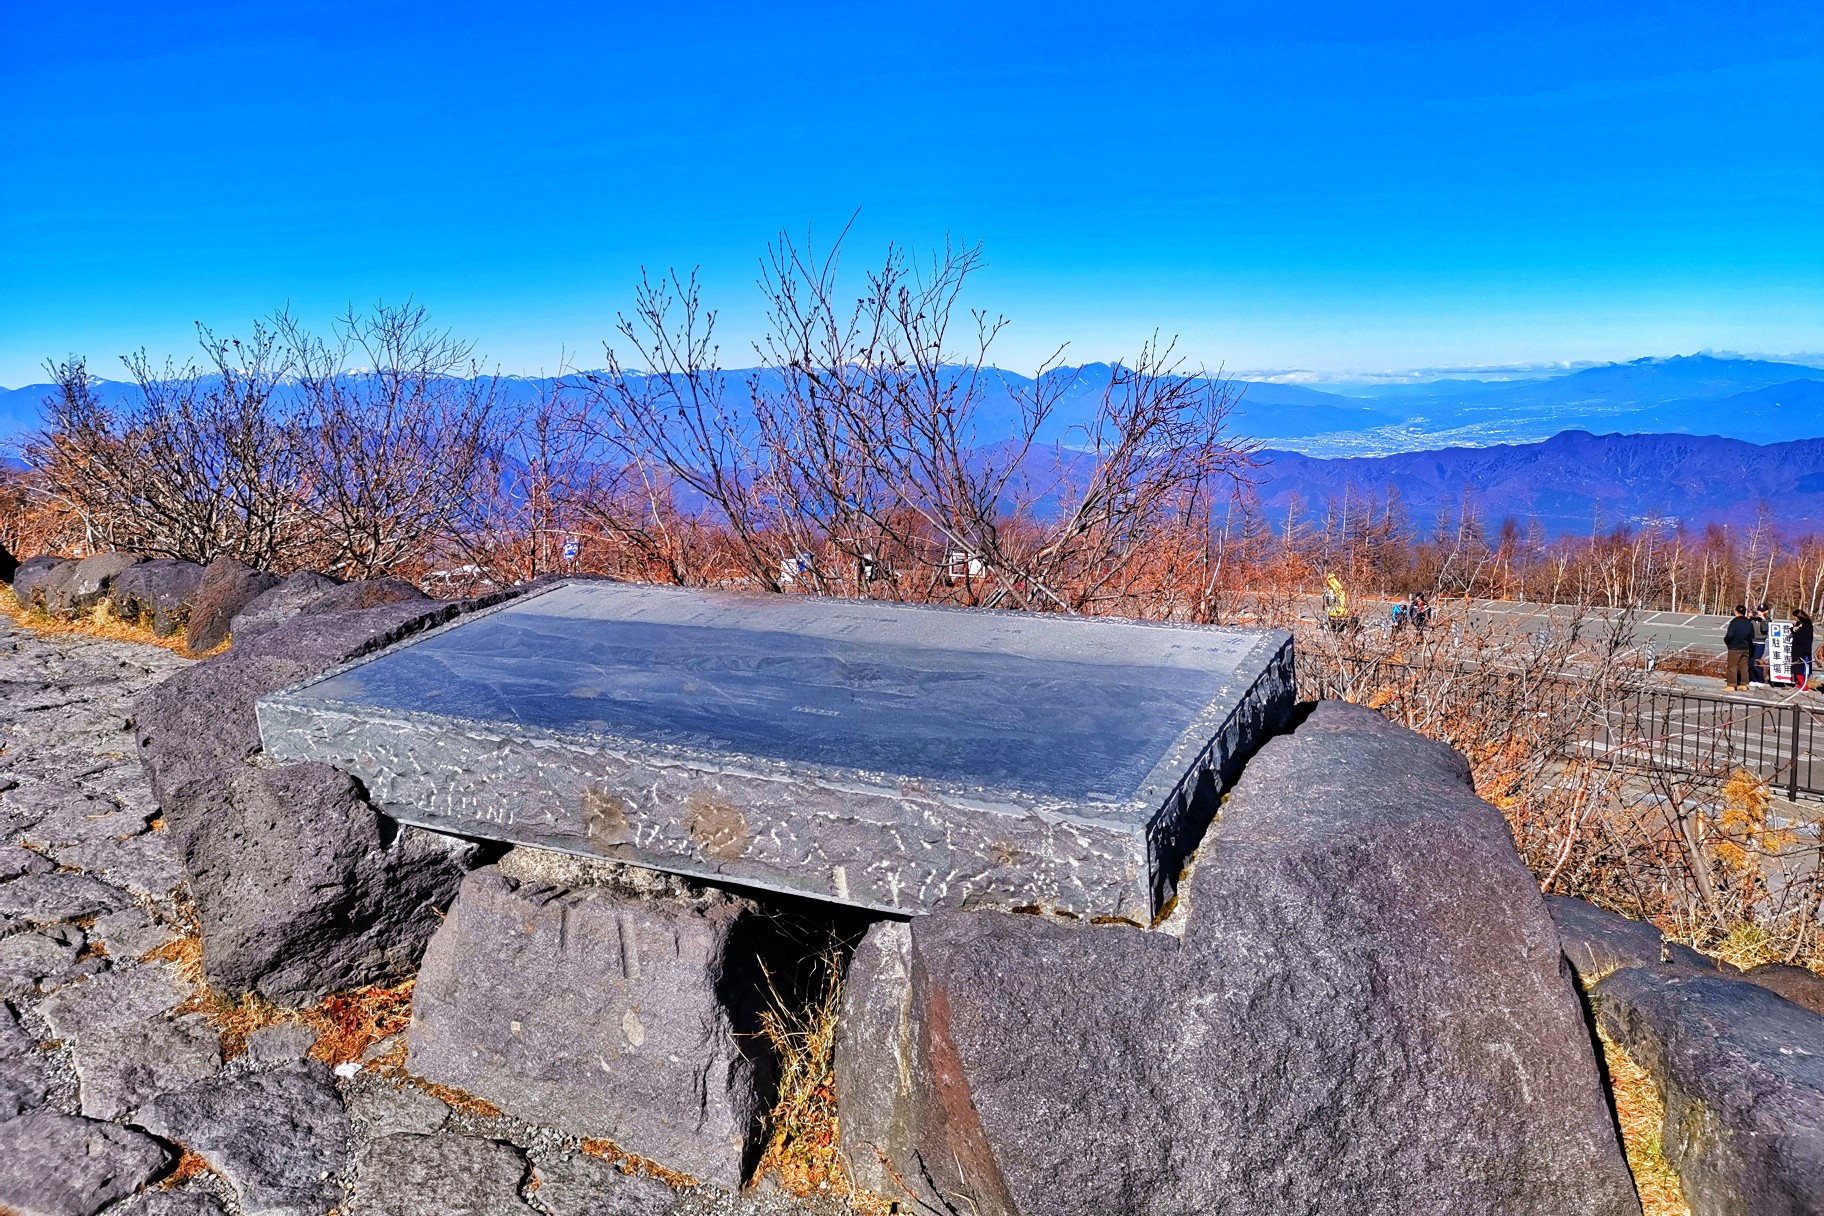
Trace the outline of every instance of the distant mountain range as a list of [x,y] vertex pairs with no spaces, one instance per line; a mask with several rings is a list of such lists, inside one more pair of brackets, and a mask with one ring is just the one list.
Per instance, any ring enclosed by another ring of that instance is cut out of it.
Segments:
[[[1240,397],[1232,422],[1235,432],[1263,443],[1259,493],[1271,519],[1282,522],[1295,494],[1312,515],[1346,494],[1381,499],[1390,485],[1398,490],[1414,523],[1427,526],[1440,509],[1456,509],[1466,488],[1490,528],[1507,518],[1538,520],[1553,535],[1655,518],[1750,525],[1764,500],[1787,529],[1824,530],[1824,369],[1774,361],[1695,355],[1606,365],[1548,378],[1502,381],[1455,380],[1362,390],[1362,397],[1273,382],[1235,382]],[[1068,446],[1090,417],[1116,369],[1104,363],[1063,371],[1070,379],[1041,438]],[[1033,382],[1013,373],[993,372],[982,406],[977,442],[990,446],[1010,432],[1018,415],[1016,396]],[[39,407],[50,385],[0,391],[0,441],[39,425]],[[525,401],[551,381],[514,378],[504,383],[507,397]],[[134,391],[130,385],[102,381],[103,399],[126,401]],[[772,372],[730,371],[731,387]]]
[[1712,436],[1595,434],[1569,430],[1540,443],[1411,452],[1388,456],[1321,459],[1290,451],[1264,450],[1256,489],[1268,519],[1277,530],[1286,524],[1296,494],[1305,523],[1321,517],[1328,504],[1373,502],[1378,516],[1390,487],[1397,492],[1411,524],[1427,533],[1441,510],[1455,514],[1465,498],[1491,533],[1510,517],[1524,528],[1535,519],[1549,535],[1591,533],[1655,519],[1696,529],[1711,524],[1752,527],[1763,503],[1785,533],[1824,532],[1824,438],[1763,445]]
[[[1458,380],[1406,387],[1393,396],[1381,392],[1367,399],[1375,412],[1391,416],[1383,423],[1299,436],[1300,442],[1286,446],[1311,455],[1387,454],[1446,446],[1479,446],[1542,440],[1567,429],[1598,432],[1706,434],[1764,443],[1824,435],[1824,419],[1813,408],[1824,396],[1824,369],[1774,361],[1696,355],[1605,365],[1547,379],[1483,382]],[[1263,429],[1264,438],[1279,437]]]
[[[1501,381],[1445,380],[1424,384],[1323,391],[1287,383],[1234,381],[1233,388],[1241,394],[1232,422],[1238,434],[1313,456],[1382,455],[1446,446],[1477,446],[1542,440],[1561,431],[1709,434],[1763,443],[1823,435],[1824,369],[1774,361],[1694,355],[1605,365],[1547,378]],[[1109,364],[1090,364],[1053,373],[1067,384],[1043,439],[1064,443],[1092,417],[1097,400],[1115,372]],[[983,401],[980,443],[992,443],[1010,432],[1017,417],[1016,393],[1031,391],[1032,380],[1016,373],[990,370]],[[37,427],[48,384],[0,390],[0,439]],[[507,396],[524,399],[551,381],[515,378],[504,381]],[[104,381],[99,386],[104,399],[129,400],[132,386]],[[768,371],[730,370],[729,384],[737,389],[751,376],[772,377]]]

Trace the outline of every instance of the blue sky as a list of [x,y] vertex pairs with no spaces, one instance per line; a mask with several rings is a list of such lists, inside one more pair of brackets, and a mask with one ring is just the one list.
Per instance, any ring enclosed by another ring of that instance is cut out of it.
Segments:
[[767,239],[783,227],[827,239],[858,211],[848,263],[871,261],[889,239],[926,249],[949,235],[986,247],[974,300],[1013,319],[996,361],[1021,368],[1066,341],[1072,361],[1117,358],[1158,327],[1196,361],[1233,370],[1337,373],[1626,358],[1714,349],[1780,354],[1824,351],[1824,4],[1109,5],[333,4],[4,4],[0,109],[0,385],[38,380],[43,359],[77,351],[108,375],[121,351],[186,352],[195,320],[230,332],[283,304],[318,322],[349,304],[414,297],[511,373],[593,364],[641,266],[700,265],[722,317],[727,362],[743,364],[760,321],[752,280]]

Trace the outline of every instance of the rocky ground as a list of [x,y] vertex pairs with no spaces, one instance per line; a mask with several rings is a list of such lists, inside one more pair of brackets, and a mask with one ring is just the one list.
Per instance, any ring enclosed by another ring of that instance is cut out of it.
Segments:
[[809,1206],[776,1194],[735,1195],[705,1187],[680,1192],[654,1178],[625,1171],[570,1139],[431,1091],[401,1071],[398,1044],[383,1040],[333,1069],[310,1054],[317,1035],[306,1022],[288,1021],[223,1036],[222,1008],[209,1005],[190,977],[183,870],[135,756],[130,721],[134,697],[186,663],[165,649],[71,635],[41,636],[0,618],[0,1047],[0,1210],[78,1216],[100,1212],[165,1216],[371,1214],[515,1213],[578,1216],[832,1213],[848,1210],[836,1201]]

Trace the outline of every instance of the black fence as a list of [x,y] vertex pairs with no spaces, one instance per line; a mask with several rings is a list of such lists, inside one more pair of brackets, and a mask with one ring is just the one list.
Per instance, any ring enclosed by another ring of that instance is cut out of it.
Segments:
[[1775,702],[1717,696],[1677,689],[1642,689],[1631,692],[1614,706],[1594,714],[1580,746],[1633,768],[1698,774],[1721,774],[1738,768],[1752,772],[1793,799],[1803,794],[1824,795],[1824,769],[1815,758],[1824,716],[1824,704],[1815,707],[1798,700]]
[[[1805,693],[1779,701],[1722,696],[1675,688],[1638,688],[1620,691],[1608,705],[1590,705],[1569,746],[1576,751],[1634,769],[1718,777],[1743,768],[1792,799],[1803,795],[1824,796],[1824,766],[1819,753],[1824,740],[1824,697],[1814,705]],[[1317,698],[1359,696],[1365,691],[1398,690],[1414,673],[1403,663],[1378,660],[1362,664],[1346,681],[1333,672],[1300,674],[1300,696]],[[1529,698],[1515,695],[1513,704],[1524,706]]]

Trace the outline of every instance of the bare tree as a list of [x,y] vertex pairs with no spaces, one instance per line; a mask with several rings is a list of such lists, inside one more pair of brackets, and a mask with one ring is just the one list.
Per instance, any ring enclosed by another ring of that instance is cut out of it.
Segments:
[[[981,264],[979,248],[946,246],[923,267],[893,247],[854,300],[844,300],[838,280],[840,242],[824,256],[783,236],[771,249],[760,278],[772,325],[757,349],[763,366],[748,380],[745,408],[736,409],[715,359],[712,315],[703,310],[695,278],[642,282],[633,319],[622,318],[621,334],[646,367],[632,370],[610,348],[609,366],[597,382],[607,438],[668,485],[687,488],[732,534],[750,578],[775,591],[790,582],[825,593],[941,598],[1050,610],[1103,611],[1118,607],[1142,580],[1155,585],[1161,534],[1194,521],[1207,542],[1215,494],[1248,468],[1248,451],[1224,433],[1232,395],[1226,382],[1182,370],[1169,343],[1149,342],[1132,366],[1118,365],[1101,391],[1094,414],[1060,439],[1041,441],[1060,399],[1081,387],[1051,359],[1029,380],[1007,383],[989,359],[1005,319],[959,307],[967,279]],[[991,398],[1012,404],[997,417],[987,408]]]
[[565,570],[564,551],[567,540],[581,528],[586,511],[598,500],[604,473],[600,463],[591,459],[591,444],[584,426],[584,408],[573,387],[560,378],[540,383],[530,401],[504,408],[499,442],[486,455],[487,467],[469,526],[458,534],[461,551],[493,583],[504,586],[528,581]]
[[[643,273],[632,316],[620,315],[616,327],[624,345],[605,344],[605,369],[588,377],[593,405],[591,433],[622,459],[646,496],[646,522],[662,533],[672,520],[724,529],[744,576],[771,590],[779,590],[778,548],[765,533],[752,449],[726,396],[727,387],[714,338],[716,314],[704,307],[696,275],[685,279],[673,273],[656,281]],[[678,538],[659,535],[660,550],[676,551]],[[679,496],[689,495],[695,509],[679,509]]]
[[250,340],[221,339],[199,325],[199,341],[208,362],[155,368],[143,352],[122,358],[137,387],[138,401],[118,410],[102,404],[84,362],[76,358],[48,365],[59,390],[46,404],[49,426],[25,445],[26,461],[41,474],[44,492],[82,519],[88,547],[119,546],[150,554],[205,562],[223,553],[260,566],[280,566],[296,554],[303,452],[294,412],[282,395],[289,362],[270,329],[256,324]]
[[287,313],[275,320],[293,365],[315,465],[305,483],[317,551],[323,568],[346,577],[366,577],[425,564],[455,536],[473,528],[496,467],[489,457],[499,444],[494,429],[500,381],[473,357],[473,347],[431,327],[424,309],[409,303],[396,307],[379,305],[367,316],[350,311],[336,324],[332,342],[310,335]]

